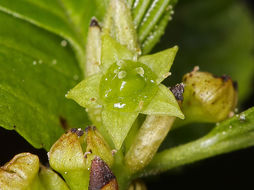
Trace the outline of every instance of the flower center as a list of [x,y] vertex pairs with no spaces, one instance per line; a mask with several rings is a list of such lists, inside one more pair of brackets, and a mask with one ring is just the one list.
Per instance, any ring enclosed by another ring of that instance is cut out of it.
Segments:
[[155,82],[156,76],[153,72],[149,67],[142,63],[128,60],[121,60],[116,63],[112,64],[105,75],[102,78],[100,84],[100,95],[106,107],[110,109],[114,109],[128,112],[135,111],[139,111],[147,105],[148,105],[157,91],[158,87]]

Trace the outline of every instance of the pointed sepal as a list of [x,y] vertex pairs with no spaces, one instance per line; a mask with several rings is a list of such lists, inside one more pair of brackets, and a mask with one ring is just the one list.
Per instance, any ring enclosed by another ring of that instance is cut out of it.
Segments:
[[134,57],[134,53],[127,48],[116,41],[108,35],[106,35],[106,34],[102,36],[102,46],[101,59],[102,63],[101,68],[104,73],[107,71],[107,70],[112,64],[117,62],[121,60],[132,60]]
[[138,61],[149,66],[152,70],[157,76],[158,77],[156,81],[158,85],[161,82],[170,75],[169,71],[173,63],[175,57],[179,47],[175,46],[174,47],[151,55],[146,55],[139,58]]
[[100,74],[96,74],[89,77],[82,81],[67,93],[66,97],[75,101],[80,105],[83,107],[90,108],[97,108],[101,107],[99,95],[99,90],[100,80],[102,75]]
[[178,117],[182,119],[184,119],[184,116],[179,106],[177,101],[176,101],[175,97],[172,93],[168,88],[161,84],[159,85],[159,89],[157,93],[151,102],[142,112],[143,114],[152,115],[165,115]]
[[126,137],[131,127],[138,115],[138,113],[136,112],[122,112],[104,109],[102,112],[102,119],[104,127],[106,127],[106,129],[110,135],[114,144],[116,148],[116,149],[120,149],[124,140]]

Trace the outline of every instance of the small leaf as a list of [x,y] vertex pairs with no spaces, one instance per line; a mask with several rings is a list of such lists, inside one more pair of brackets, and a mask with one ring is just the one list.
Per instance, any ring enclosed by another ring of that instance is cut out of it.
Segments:
[[152,3],[148,10],[144,16],[143,20],[140,25],[138,29],[138,33],[139,39],[142,43],[144,41],[146,37],[156,24],[165,11],[167,6],[169,5],[170,0],[155,0],[157,1],[152,1]]
[[99,92],[100,79],[102,75],[100,74],[96,74],[89,77],[82,81],[72,89],[69,92],[66,97],[74,100],[80,105],[83,107],[90,108],[96,108],[100,107]]
[[106,127],[107,130],[110,135],[111,136],[116,148],[119,149],[120,149],[122,144],[128,133],[131,127],[138,115],[136,112],[132,113],[125,112],[111,111],[104,109],[102,112],[102,119],[104,127]]
[[145,109],[146,110],[142,111],[143,114],[152,115],[163,115],[174,116],[184,119],[184,116],[179,107],[178,103],[175,98],[171,91],[166,87],[163,85],[159,85],[159,89],[157,93],[151,102]]
[[123,46],[119,43],[113,39],[108,35],[103,35],[102,38],[102,66],[101,64],[103,73],[104,71],[104,74],[111,65],[112,64],[117,62],[118,61],[123,59],[132,60],[134,56],[133,52],[129,51],[127,47]]
[[151,55],[147,55],[140,57],[138,61],[139,61],[145,64],[151,68],[153,72],[157,75],[158,78],[156,82],[159,83],[163,80],[168,76],[168,73],[173,63],[175,57],[179,47],[175,46],[174,47]]
[[153,48],[160,40],[160,39],[163,35],[165,32],[165,30],[169,21],[170,20],[172,19],[171,14],[169,11],[166,11],[160,20],[159,19],[158,26],[153,29],[149,34],[144,41],[141,46],[142,52],[144,54],[146,54],[150,52]]

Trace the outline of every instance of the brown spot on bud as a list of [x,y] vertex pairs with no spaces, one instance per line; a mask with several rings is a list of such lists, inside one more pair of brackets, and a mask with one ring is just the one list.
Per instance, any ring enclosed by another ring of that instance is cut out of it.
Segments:
[[171,91],[174,95],[177,100],[182,101],[183,101],[183,97],[184,87],[183,83],[182,83],[175,85],[175,86],[170,88]]
[[90,27],[97,27],[101,28],[96,18],[94,17],[93,17],[90,22]]
[[88,133],[88,131],[92,130],[95,131],[96,129],[96,127],[94,126],[89,126],[85,128],[85,132]]
[[118,190],[118,186],[117,183],[116,178],[110,169],[107,165],[100,157],[96,156],[92,161],[91,166],[90,178],[89,183],[89,190],[101,190],[105,189]]
[[220,78],[224,81],[222,82],[228,82],[226,81],[231,80],[231,77],[230,77],[226,75],[222,75]]
[[76,133],[77,136],[81,137],[84,133],[84,131],[80,128],[76,129],[78,128],[73,128],[70,130],[72,133]]

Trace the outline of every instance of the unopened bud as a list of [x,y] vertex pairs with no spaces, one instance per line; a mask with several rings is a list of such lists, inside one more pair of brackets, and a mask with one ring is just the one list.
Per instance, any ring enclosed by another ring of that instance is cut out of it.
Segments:
[[78,129],[71,129],[70,131],[60,137],[60,139],[52,146],[48,155],[49,157],[49,162],[52,168],[61,174],[70,188],[75,190],[78,189],[84,189],[84,190],[88,188],[89,178],[89,172],[86,167],[81,144],[83,137],[83,131]]
[[86,153],[88,153],[85,157],[86,162],[86,166],[90,167],[91,163],[92,160],[97,156],[98,156],[104,160],[107,164],[107,165],[112,166],[113,162],[113,156],[111,150],[109,146],[104,139],[97,130],[96,127],[92,126],[94,127],[87,127],[86,130],[86,142],[87,146],[86,147]]
[[80,129],[72,129],[67,133],[61,136],[59,140],[53,145],[48,155],[51,167],[62,175],[71,189],[87,189],[89,181],[89,171],[91,167],[91,161],[97,156],[101,157],[110,167],[113,163],[113,157],[110,148],[106,142],[96,129],[95,127],[87,127],[84,131]]
[[0,189],[7,189],[5,190],[14,189],[33,189],[34,187],[38,187],[38,176],[39,164],[39,160],[37,156],[29,153],[23,153],[16,155],[12,160],[0,168]]
[[92,161],[91,168],[90,177],[89,186],[88,190],[118,190],[118,184],[116,178],[108,166],[101,158],[96,156]]
[[184,92],[184,98],[182,108],[187,120],[194,122],[217,122],[226,119],[234,109],[236,105],[237,101],[237,89],[235,88],[235,84],[229,76],[216,77],[211,74],[207,72],[200,72],[195,70],[183,76],[184,87],[185,85]]

